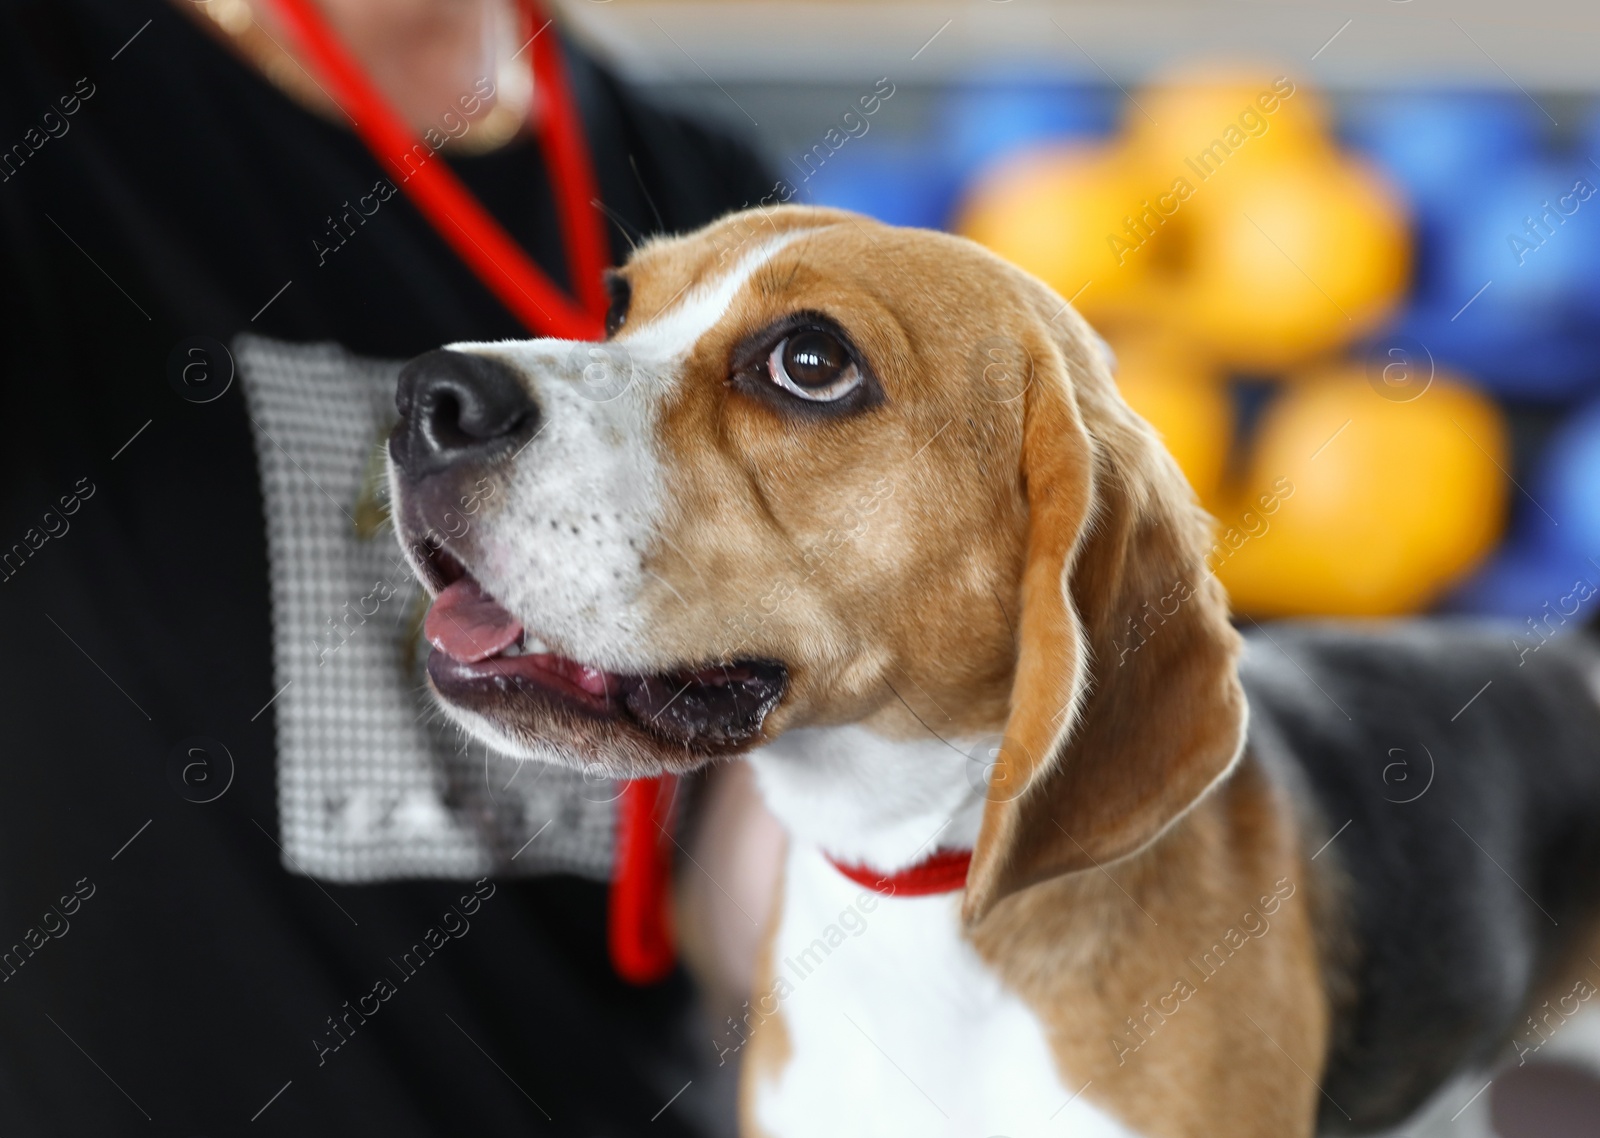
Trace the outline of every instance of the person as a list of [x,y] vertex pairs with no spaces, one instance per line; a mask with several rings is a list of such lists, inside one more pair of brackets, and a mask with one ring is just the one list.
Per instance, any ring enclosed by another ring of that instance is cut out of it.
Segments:
[[[681,970],[654,988],[624,985],[606,962],[604,882],[567,874],[431,873],[415,868],[352,882],[300,866],[280,813],[285,694],[274,666],[277,557],[266,536],[274,490],[260,475],[272,446],[242,380],[196,397],[192,359],[216,368],[239,332],[297,344],[334,343],[355,356],[394,362],[453,341],[529,336],[402,193],[363,199],[386,175],[263,0],[9,0],[0,5],[0,333],[5,348],[6,438],[0,449],[0,617],[7,631],[0,692],[6,758],[0,774],[0,1129],[19,1134],[219,1133],[420,1134],[716,1134],[726,1117],[700,1064],[715,1052],[691,1031],[693,992]],[[404,117],[550,277],[572,293],[545,159],[525,126],[538,109],[520,75],[513,0],[318,0],[331,25]],[[642,233],[687,230],[763,196],[772,184],[748,149],[646,102],[568,42],[563,53],[593,159],[615,263]],[[404,953],[430,935],[443,947],[403,975]]]

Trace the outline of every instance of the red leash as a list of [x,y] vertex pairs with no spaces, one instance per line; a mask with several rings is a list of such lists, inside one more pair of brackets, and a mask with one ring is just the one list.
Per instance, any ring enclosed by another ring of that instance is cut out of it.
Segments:
[[[607,302],[601,275],[609,260],[606,232],[598,209],[598,184],[553,24],[534,0],[520,4],[522,31],[532,49],[533,80],[539,101],[536,134],[553,182],[566,257],[578,300],[570,299],[532,260],[428,145],[420,140],[330,28],[313,0],[271,0],[279,16],[341,106],[353,118],[357,134],[436,231],[494,295],[536,335],[575,340],[601,339]],[[669,908],[671,827],[675,779],[664,776],[626,782],[619,802],[615,868],[609,901],[609,949],[615,971],[634,984],[653,983],[669,973],[676,962]]]

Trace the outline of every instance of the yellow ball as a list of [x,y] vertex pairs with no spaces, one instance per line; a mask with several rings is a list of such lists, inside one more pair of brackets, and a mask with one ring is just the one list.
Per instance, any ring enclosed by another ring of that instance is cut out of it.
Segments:
[[1225,380],[1200,352],[1148,336],[1112,342],[1117,358],[1116,381],[1123,396],[1133,409],[1156,429],[1201,500],[1209,506],[1215,502],[1225,471],[1234,429],[1232,406]]
[[1392,313],[1406,286],[1409,270],[1408,230],[1398,198],[1376,174],[1354,161],[1328,154],[1258,167],[1246,176],[1201,183],[1184,207],[1189,236],[1182,297],[1174,312],[1181,327],[1227,362],[1248,369],[1275,370],[1338,347],[1367,332]]
[[1288,386],[1266,413],[1248,474],[1231,508],[1222,512],[1220,536],[1210,561],[1241,611],[1265,615],[1321,614],[1384,615],[1415,611],[1431,604],[1486,557],[1501,531],[1506,505],[1507,430],[1494,403],[1469,388],[1438,375],[1421,395],[1405,403],[1378,394],[1359,367],[1347,367]]
[[1247,71],[1209,69],[1172,75],[1139,92],[1124,118],[1133,144],[1163,168],[1201,180],[1225,172],[1232,173],[1263,162],[1295,157],[1327,147],[1329,117],[1325,103],[1311,90],[1296,85],[1291,79]]
[[1043,280],[1090,318],[1124,310],[1134,304],[1144,283],[1147,261],[1120,264],[1109,238],[1123,230],[1125,218],[1147,194],[1144,171],[1129,152],[1116,146],[1062,145],[1025,150],[1002,160],[979,177],[959,209],[956,230]]

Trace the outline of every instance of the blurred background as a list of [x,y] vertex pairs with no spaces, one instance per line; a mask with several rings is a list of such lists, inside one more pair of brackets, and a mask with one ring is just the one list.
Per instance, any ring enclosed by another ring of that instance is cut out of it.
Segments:
[[1242,614],[1380,615],[1432,611],[1496,614],[1518,622],[1530,651],[1586,607],[1600,585],[1600,75],[1600,12],[1591,6],[1375,0],[1367,4],[1197,3],[688,3],[615,0],[564,6],[576,34],[659,97],[723,121],[757,143],[784,180],[772,198],[850,207],[895,223],[962,232],[1042,277],[1073,302],[1114,347],[1124,394],[1160,430],[1221,527],[1212,562]]

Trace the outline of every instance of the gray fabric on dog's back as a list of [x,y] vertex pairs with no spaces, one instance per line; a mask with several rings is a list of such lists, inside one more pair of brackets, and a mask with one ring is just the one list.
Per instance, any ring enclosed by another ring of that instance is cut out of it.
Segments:
[[617,784],[542,764],[522,764],[468,740],[437,711],[427,690],[424,668],[428,649],[415,632],[425,595],[412,576],[388,523],[364,536],[356,525],[365,488],[368,512],[379,449],[396,419],[393,400],[399,362],[359,358],[334,345],[302,345],[244,336],[233,347],[255,434],[267,522],[272,598],[280,824],[285,866],[295,872],[346,883],[412,878],[572,872],[598,879],[609,877]]

